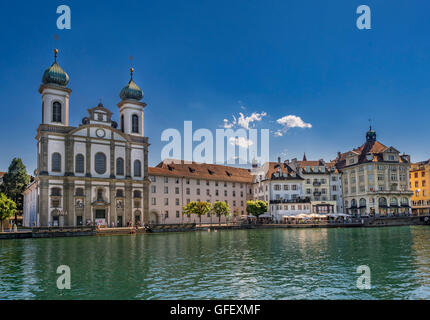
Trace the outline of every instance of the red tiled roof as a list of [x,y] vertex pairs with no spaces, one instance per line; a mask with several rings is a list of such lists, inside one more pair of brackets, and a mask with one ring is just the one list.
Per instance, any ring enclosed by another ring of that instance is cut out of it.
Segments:
[[199,163],[193,162],[189,164],[184,163],[184,160],[174,160],[180,163],[174,163],[173,160],[169,159],[158,164],[157,166],[148,168],[149,175],[168,176],[183,177],[206,180],[230,181],[233,182],[248,183],[252,183],[252,177],[250,170],[246,169],[222,165]]
[[[295,172],[290,166],[288,163],[282,162],[280,164],[277,162],[269,162],[268,165],[268,169],[266,173],[267,178],[270,179],[271,179],[272,175],[278,172],[279,172],[279,167],[281,168],[281,172],[284,174],[289,174],[291,178],[297,178],[296,177],[290,175],[295,173]],[[297,179],[301,179],[298,175]]]
[[[344,153],[339,154],[336,160],[336,167],[339,169],[346,167],[346,157],[348,153],[352,152],[358,155],[358,164],[370,161],[366,159],[367,154],[372,154],[373,158],[370,162],[383,162],[383,152],[390,148],[377,141],[368,141],[359,147]],[[399,156],[399,162],[406,162],[402,156]],[[357,163],[353,164],[356,165]]]

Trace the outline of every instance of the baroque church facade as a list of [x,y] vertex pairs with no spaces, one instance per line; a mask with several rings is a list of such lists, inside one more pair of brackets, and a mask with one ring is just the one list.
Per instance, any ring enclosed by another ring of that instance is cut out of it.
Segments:
[[112,112],[100,104],[88,110],[88,114],[77,127],[69,126],[69,101],[72,90],[67,87],[70,78],[57,62],[57,50],[55,50],[55,61],[44,73],[39,91],[42,97],[42,121],[37,130],[37,167],[35,180],[24,193],[24,225],[29,226],[77,226],[93,224],[111,226],[123,226],[149,223],[149,206],[148,198],[150,181],[148,177],[148,138],[144,136],[144,109],[146,105],[142,100],[143,92],[133,80],[133,69],[131,69],[131,78],[127,85],[120,92],[121,101],[117,104],[120,114],[120,125],[112,120]]

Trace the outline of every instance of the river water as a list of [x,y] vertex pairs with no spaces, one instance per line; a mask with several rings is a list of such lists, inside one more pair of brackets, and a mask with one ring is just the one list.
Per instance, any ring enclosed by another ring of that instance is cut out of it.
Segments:
[[[231,231],[174,233],[139,235],[13,240],[0,240],[0,299],[430,299],[430,226],[412,226],[407,227],[316,229],[237,230]],[[57,288],[57,268],[61,265],[69,266],[71,274],[71,290],[61,290]],[[371,288],[366,290],[357,289],[357,268],[360,264],[370,267]]]

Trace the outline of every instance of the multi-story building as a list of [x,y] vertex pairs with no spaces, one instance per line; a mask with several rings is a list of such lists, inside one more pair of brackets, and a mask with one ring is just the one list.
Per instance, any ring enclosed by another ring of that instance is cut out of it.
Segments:
[[412,200],[412,211],[414,215],[430,214],[430,160],[420,162],[411,164],[409,175],[410,179],[410,188],[413,193],[411,200]]
[[[317,160],[307,160],[304,154],[303,160],[299,161],[295,158],[290,161],[289,163],[293,169],[299,173],[303,178],[304,190],[304,196],[309,197],[311,201],[312,213],[319,213],[323,214],[330,213],[334,213],[338,212],[337,200],[332,200],[331,187],[331,180],[332,176],[337,176],[339,173],[332,169],[333,166],[328,165],[323,159]],[[335,195],[338,195],[337,188]]]
[[376,133],[370,128],[366,135],[366,142],[360,147],[344,153],[339,153],[336,162],[336,167],[342,172],[344,205],[346,213],[358,215],[380,214],[384,215],[410,212],[410,200],[412,193],[409,189],[409,178],[410,156],[404,154],[400,156],[400,152],[393,147],[388,147],[384,145],[376,140]]
[[69,99],[72,91],[67,86],[70,78],[58,64],[56,50],[54,63],[45,71],[39,91],[42,96],[42,119],[37,131],[37,167],[35,180],[24,193],[24,221],[27,226],[76,226],[92,223],[120,226],[130,224],[148,222],[149,218],[148,203],[148,139],[144,135],[144,108],[146,104],[140,101],[143,97],[143,92],[133,80],[133,69],[130,81],[121,91],[118,105],[120,113],[120,129],[112,117],[112,113],[101,104],[88,110],[89,116],[82,119],[82,124],[76,127],[69,126]]
[[[199,217],[188,217],[182,215],[182,207],[192,201],[204,201],[212,203],[219,201],[223,201],[228,204],[232,215],[227,219],[233,219],[235,216],[246,215],[246,201],[252,198],[250,186],[252,181],[252,177],[249,170],[245,169],[221,165],[198,163],[193,162],[188,164],[182,160],[166,160],[153,167],[149,167],[149,176],[151,181],[149,195],[150,202],[149,209],[151,223],[167,223],[169,224],[187,222],[199,222]],[[214,216],[210,213],[202,218],[202,223],[214,223],[219,221],[218,217]],[[226,222],[226,216],[221,217],[222,222]]]
[[336,161],[332,161],[328,163],[327,164],[327,168],[330,173],[329,182],[330,196],[330,200],[336,202],[336,209],[335,211],[339,213],[343,213],[344,211],[343,197],[342,188],[342,177],[341,173],[336,167]]
[[260,167],[254,167],[252,171],[253,177],[253,182],[252,186],[254,199],[268,202],[268,214],[276,221],[281,221],[283,216],[295,215],[303,213],[310,213],[311,204],[310,198],[304,196],[303,185],[303,178],[290,166],[288,161],[282,162],[279,157],[277,162],[269,162],[264,164]]

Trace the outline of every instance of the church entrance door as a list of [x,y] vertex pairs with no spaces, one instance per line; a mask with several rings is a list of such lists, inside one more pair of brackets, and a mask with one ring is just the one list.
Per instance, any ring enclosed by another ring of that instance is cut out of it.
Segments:
[[106,209],[96,209],[95,212],[95,219],[96,225],[106,225]]

